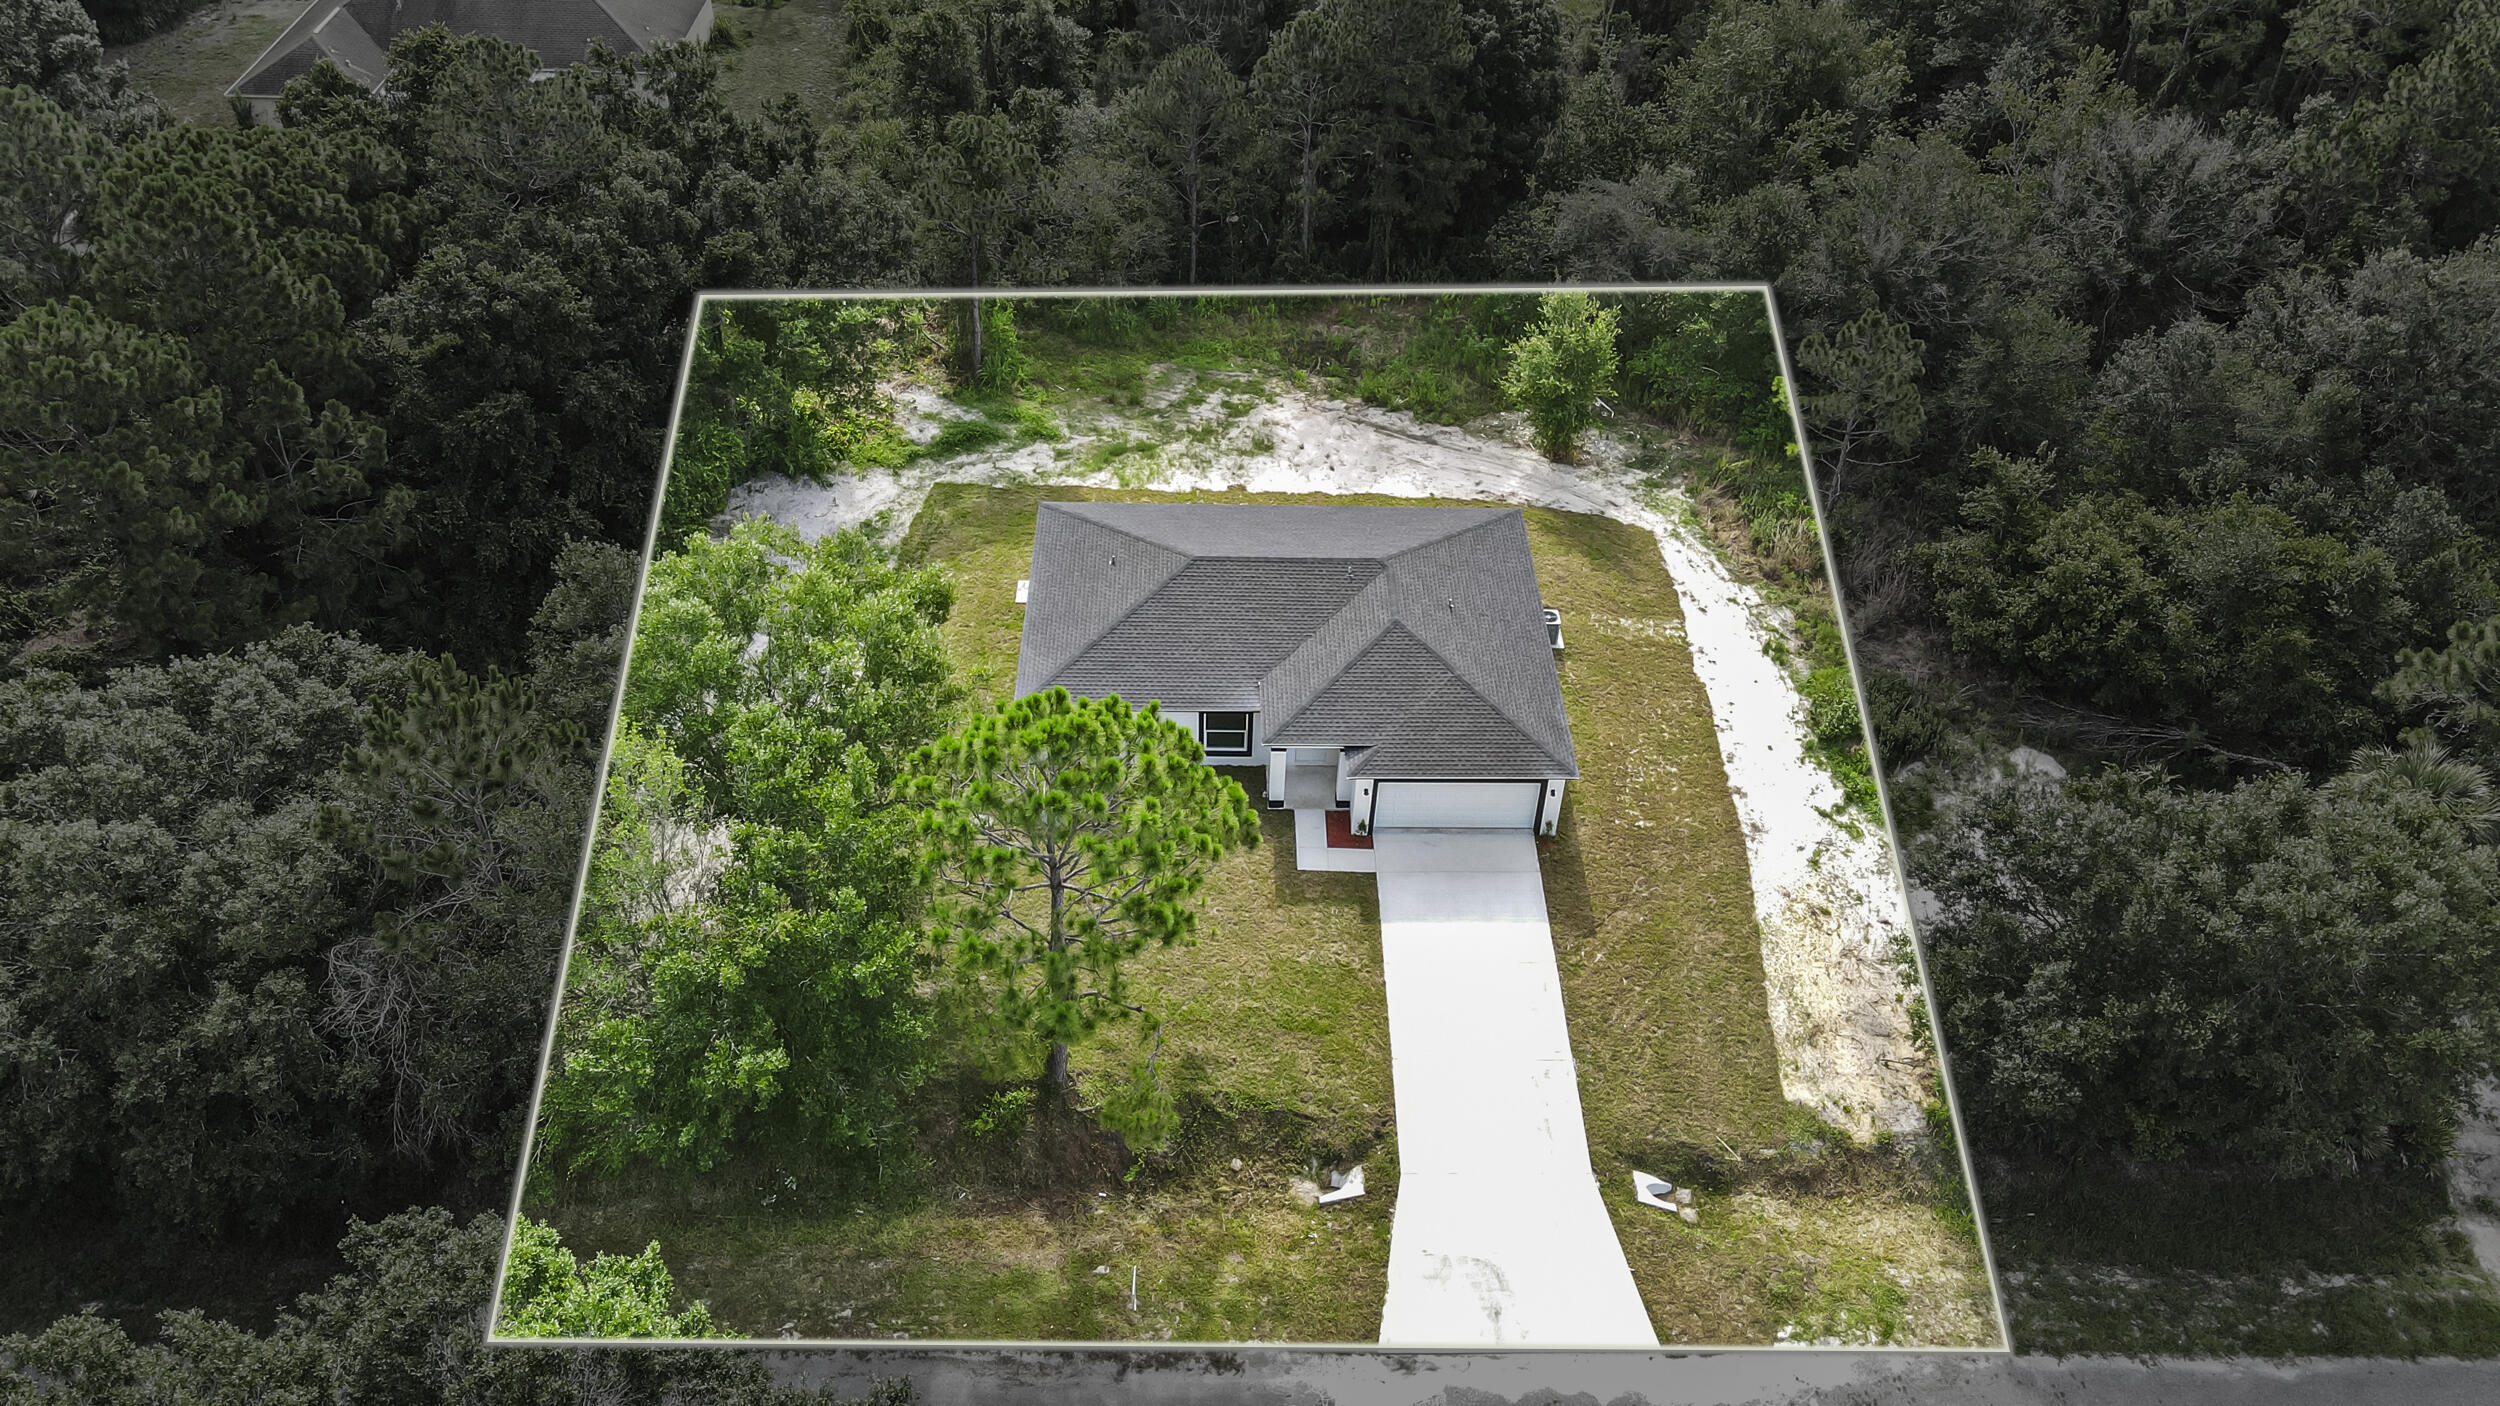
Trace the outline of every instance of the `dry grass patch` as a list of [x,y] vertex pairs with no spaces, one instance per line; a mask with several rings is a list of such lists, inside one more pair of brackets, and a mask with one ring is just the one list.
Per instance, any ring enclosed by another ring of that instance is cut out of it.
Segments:
[[[913,1206],[843,1206],[780,1215],[758,1203],[775,1181],[771,1173],[719,1175],[691,1192],[676,1184],[637,1195],[611,1187],[533,1210],[556,1219],[577,1249],[628,1252],[657,1237],[683,1294],[705,1302],[722,1325],[753,1336],[1041,1341],[1214,1341],[1369,1342],[1377,1338],[1392,1208],[1384,1196],[1323,1208],[1305,1205],[1292,1190],[1301,1166],[1253,1154],[1236,1171],[1226,1158],[1143,1188],[1119,1183],[1036,1198],[941,1184]],[[1394,1148],[1373,1152],[1373,1171],[1394,1186]],[[1133,1268],[1137,1308],[1128,1308]]]
[[772,8],[723,2],[716,7],[717,25],[734,25],[747,41],[735,49],[716,44],[712,52],[726,61],[720,87],[730,107],[743,116],[756,117],[783,95],[795,96],[802,110],[820,126],[837,118],[845,86],[845,28],[841,0],[789,0]]

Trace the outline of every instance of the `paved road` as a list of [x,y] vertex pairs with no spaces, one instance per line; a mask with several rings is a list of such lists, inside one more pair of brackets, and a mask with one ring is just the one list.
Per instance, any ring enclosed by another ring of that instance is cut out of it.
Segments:
[[1763,1350],[1694,1354],[1656,1351],[1477,1353],[1321,1352],[1281,1350],[1042,1352],[851,1351],[777,1355],[775,1374],[791,1383],[838,1384],[857,1394],[879,1376],[912,1380],[924,1406],[1535,1406],[2052,1406],[2487,1406],[2500,1399],[2500,1363],[2358,1359],[2175,1361]]
[[1388,1345],[1656,1345],[1656,1340],[1591,1173],[1557,971],[1533,840],[1525,831],[1388,830],[1374,836],[1400,1162],[1381,1341]]

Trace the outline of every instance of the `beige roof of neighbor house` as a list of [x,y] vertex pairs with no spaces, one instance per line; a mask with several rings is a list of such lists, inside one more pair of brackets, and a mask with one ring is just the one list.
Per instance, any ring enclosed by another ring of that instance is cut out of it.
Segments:
[[541,70],[564,68],[587,57],[593,40],[602,40],[621,53],[642,53],[668,43],[705,37],[712,0],[315,0],[227,91],[235,96],[275,98],[290,81],[328,58],[353,80],[378,89],[387,77],[387,49],[396,35],[436,23],[458,34],[483,34],[505,39],[534,52]]
[[1016,687],[1019,696],[1058,685],[1079,696],[1154,699],[1176,710],[1256,711],[1269,744],[1362,747],[1351,774],[1379,778],[1570,777],[1578,774],[1522,513],[1516,508],[1349,507],[1045,502],[1040,507]]

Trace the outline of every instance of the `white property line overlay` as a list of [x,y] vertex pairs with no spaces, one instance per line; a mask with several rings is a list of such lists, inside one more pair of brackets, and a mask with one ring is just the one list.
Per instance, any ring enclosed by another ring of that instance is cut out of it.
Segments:
[[1664,1349],[1564,1344],[1406,1346],[1354,1343],[942,1339],[498,1337],[496,1331],[562,1005],[624,694],[698,338],[712,303],[821,301],[906,302],[1072,300],[1086,298],[1274,298],[1419,297],[1576,292],[1595,294],[1757,293],[1764,299],[1795,440],[1876,786],[1895,883],[1908,912],[1908,886],[1889,797],[1873,738],[1789,351],[1775,293],[1767,282],[1717,283],[1550,283],[1159,286],[701,290],[690,313],[619,670],[580,860],[508,1212],[505,1238],[483,1327],[488,1347],[718,1348],[739,1350],[878,1349],[902,1352],[969,1349],[1181,1354],[1258,1347],[1335,1355],[1595,1352],[1676,1356],[1834,1354],[2010,1357],[2012,1342],[1996,1265],[1916,919],[1909,922],[1918,976],[1999,1336],[1996,1347],[1759,1345],[1677,1345]]

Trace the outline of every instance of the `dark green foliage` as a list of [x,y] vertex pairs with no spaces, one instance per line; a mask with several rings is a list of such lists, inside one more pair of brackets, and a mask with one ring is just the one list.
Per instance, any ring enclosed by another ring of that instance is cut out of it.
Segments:
[[[830,1392],[777,1386],[759,1357],[694,1350],[520,1351],[490,1348],[481,1329],[504,1236],[503,1218],[482,1216],[462,1226],[446,1211],[427,1208],[352,1227],[341,1247],[348,1267],[323,1289],[303,1296],[263,1335],[191,1313],[167,1313],[156,1341],[137,1344],[114,1322],[89,1313],[62,1319],[40,1334],[0,1337],[0,1401],[10,1406],[211,1406],[240,1399],[287,1403],[341,1400],[380,1406],[426,1406],[430,1403],[534,1403],[538,1406],[653,1406],[696,1399],[731,1406],[838,1406]],[[910,1406],[915,1394],[899,1379],[876,1385],[861,1406]]]
[[2431,735],[2448,738],[2468,749],[2486,766],[2500,764],[2500,617],[2474,622],[2460,621],[2451,627],[2445,648],[2407,651],[2380,694],[2410,715],[2422,717]]
[[2487,80],[2500,39],[2500,8],[2486,0],[2465,0],[2455,4],[2403,4],[2389,24],[2351,5],[2308,6],[2288,47],[2323,91],[2300,110],[2294,171],[2301,177],[2310,220],[2345,255],[2392,244],[2450,250],[2485,238],[2500,215],[2500,155],[2489,138],[2500,118],[2500,95]]
[[205,0],[77,0],[92,18],[102,38],[114,44],[127,44],[179,23],[186,14],[200,6]]
[[74,215],[92,199],[112,145],[61,107],[24,86],[0,89],[0,310],[14,316],[39,303],[65,295],[77,285],[91,253],[76,236]]
[[352,860],[324,835],[319,810],[340,793],[333,773],[343,749],[360,736],[367,699],[391,687],[392,661],[363,646],[301,629],[233,655],[122,670],[93,690],[45,672],[0,685],[0,1188],[28,1200],[87,1182],[111,1190],[139,1217],[201,1228],[232,1218],[269,1221],[320,1190],[353,1184],[370,1157],[363,1117],[382,1073],[373,1061],[325,1039],[324,953],[358,924]]
[[[415,265],[376,310],[370,335],[384,351],[394,435],[421,468],[429,546],[419,562],[435,585],[427,605],[507,643],[547,587],[554,558],[568,538],[638,539],[653,507],[660,438],[690,293],[698,287],[783,282],[831,284],[891,267],[892,238],[874,202],[820,164],[804,134],[733,117],[720,100],[713,60],[686,49],[602,64],[536,84],[513,47],[420,33],[400,40],[393,96],[374,115],[403,133],[429,231]],[[350,111],[324,125],[365,120]]]
[[114,658],[237,644],[289,623],[343,624],[385,586],[375,558],[405,540],[414,497],[404,488],[375,491],[387,444],[381,427],[335,400],[316,414],[300,386],[271,359],[240,385],[218,383],[216,372],[182,338],[111,320],[81,299],[34,308],[0,330],[0,355],[22,371],[0,385],[0,473],[19,488],[8,505],[11,530],[0,568],[22,583],[33,629],[82,633]]
[[[69,112],[77,120],[113,137],[126,137],[163,125],[167,115],[156,99],[131,87],[126,64],[105,59],[96,25],[77,0],[7,0],[0,4],[0,91],[23,84]],[[176,9],[185,0],[127,0],[165,11]]]
[[1125,103],[1124,112],[1147,159],[1174,188],[1186,237],[1185,281],[1199,282],[1201,237],[1211,222],[1221,224],[1224,178],[1234,164],[1247,116],[1243,85],[1212,50],[1192,44],[1167,56]]
[[1867,669],[1863,679],[1867,700],[1867,719],[1887,771],[1916,763],[1932,753],[1948,736],[1950,725],[1945,711],[1933,697],[1902,676],[1883,669]]
[[1898,101],[1906,81],[1897,43],[1857,18],[1849,7],[1782,1],[1721,7],[1663,95],[1661,157],[1696,173],[1713,193],[1737,193],[1772,179],[1810,177],[1831,166],[1842,165],[1864,152]]
[[545,597],[531,623],[529,661],[538,702],[550,717],[577,728],[594,744],[604,737],[621,685],[627,626],[641,577],[641,559],[620,547],[598,542],[569,543],[556,561],[557,585]]
[[1414,256],[1455,223],[1466,181],[1478,171],[1489,115],[1467,108],[1468,75],[1477,56],[1459,0],[1323,0],[1344,10],[1346,61],[1367,66],[1367,75],[1348,82],[1340,114],[1349,206],[1359,219],[1369,276],[1384,280],[1415,262]]
[[562,1169],[615,1172],[633,1164],[709,1169],[743,1146],[798,1150],[869,1175],[896,1149],[925,1042],[907,816],[887,804],[903,755],[936,733],[956,702],[936,628],[952,605],[952,585],[933,570],[898,570],[857,533],[806,544],[786,528],[748,522],[724,539],[697,538],[655,564],[647,586],[545,1105],[543,1144]]
[[447,659],[411,661],[402,695],[367,710],[362,742],[347,754],[341,780],[347,797],[324,813],[328,831],[370,868],[368,917],[327,952],[325,1027],[357,1054],[379,1062],[389,1089],[392,1142],[404,1154],[508,1152],[518,1143],[512,1114],[536,1071],[531,1037],[541,1029],[589,805],[590,751],[579,727],[548,717],[524,678],[471,676]]
[[1459,214],[1455,227],[1465,235],[1479,234],[1506,207],[1527,195],[1546,136],[1561,107],[1566,83],[1561,62],[1562,14],[1553,0],[1471,0],[1461,6],[1460,19],[1471,50],[1467,110],[1483,119],[1484,125],[1472,197]]
[[[23,296],[52,296],[0,329],[6,362],[23,370],[0,387],[0,475],[14,487],[5,571],[21,582],[34,632],[82,631],[119,658],[232,645],[300,621],[338,628],[394,593],[380,559],[407,540],[415,495],[389,481],[385,427],[348,403],[368,390],[348,322],[382,277],[385,256],[369,235],[386,214],[371,195],[394,171],[392,154],[374,142],[322,142],[302,133],[174,127],[131,144],[85,194],[83,250],[30,248]],[[76,149],[56,146],[50,165],[66,196],[79,188]],[[26,114],[46,131],[41,105]]]
[[2150,718],[2242,747],[2309,762],[2337,758],[2381,728],[2370,699],[2391,658],[2419,636],[2422,614],[2406,597],[2395,560],[2378,544],[2351,547],[2240,491],[2208,507],[2159,510],[2131,494],[2102,491],[2061,496],[2044,465],[1998,457],[1987,460],[1988,483],[1966,497],[1960,529],[1939,540],[1928,557],[1938,608],[1959,647],[2000,661],[2017,683],[2071,695],[2098,709]]
[[[532,685],[402,656],[301,627],[235,653],[118,670],[94,686],[41,670],[1,685],[0,910],[0,1127],[10,1128],[0,1180],[21,1201],[76,1195],[147,1224],[200,1228],[285,1216],[323,1193],[355,1193],[385,1171],[427,1164],[449,1179],[472,1167],[502,1173],[513,1150],[586,821],[589,769],[578,728],[543,713]],[[615,619],[583,582],[584,598],[550,600],[541,652],[570,688],[613,692]]]
[[1943,908],[1925,934],[1944,1030],[1977,1138],[2003,1146],[2110,1146],[2140,1158],[2215,1157],[2289,1173],[2325,1171],[2399,1151],[2415,1158],[2445,1150],[2465,1088],[2494,1067],[2500,1002],[2500,928],[2493,915],[2493,853],[2420,770],[2391,757],[2366,760],[2322,785],[2278,775],[2209,794],[2178,792],[2156,774],[2116,772],[2067,786],[2000,781],[1962,799],[1952,826],[1928,844],[1916,868]]

